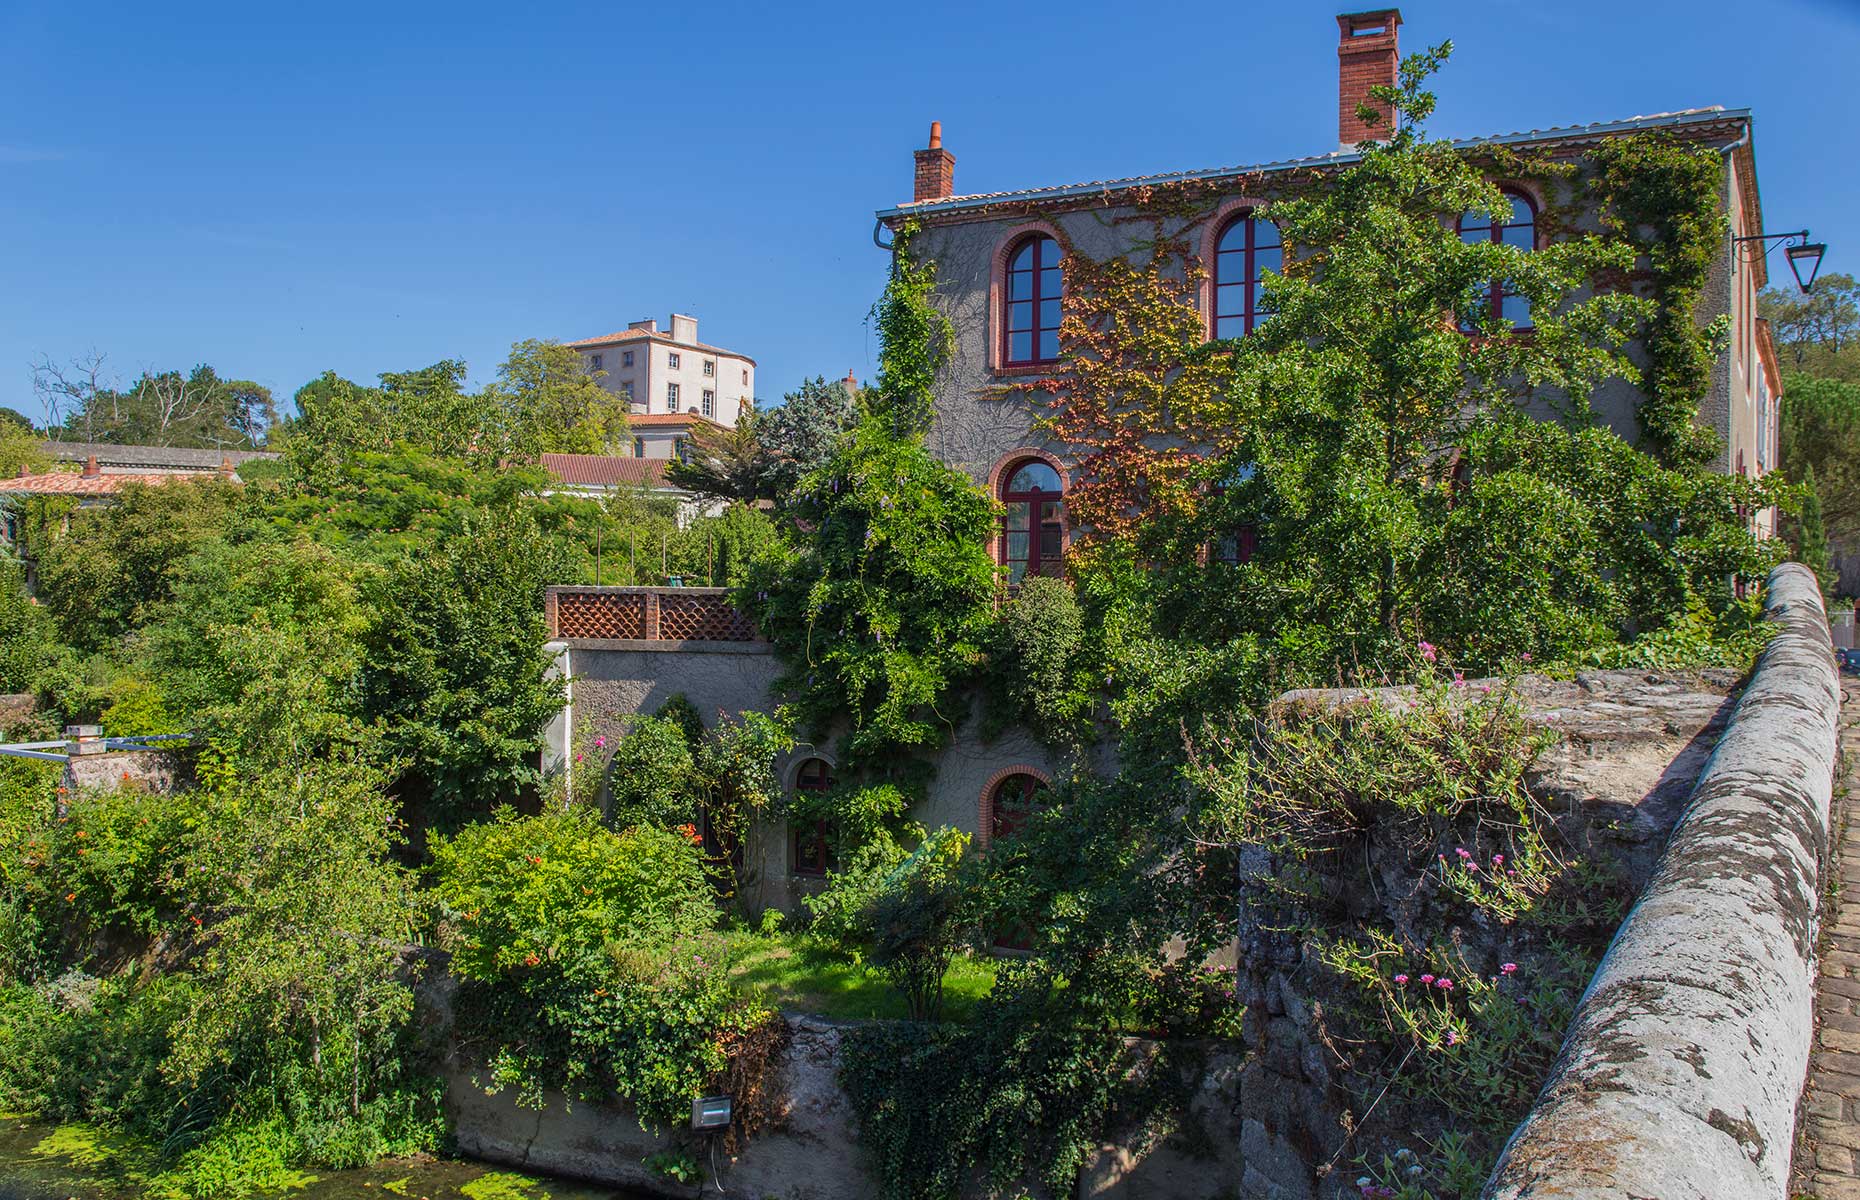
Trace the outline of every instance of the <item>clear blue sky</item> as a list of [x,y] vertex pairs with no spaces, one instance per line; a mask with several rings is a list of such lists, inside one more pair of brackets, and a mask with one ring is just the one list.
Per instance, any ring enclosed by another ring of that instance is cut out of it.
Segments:
[[[590,336],[675,310],[699,315],[703,338],[756,357],[764,402],[812,374],[870,376],[876,347],[864,319],[886,265],[872,243],[872,210],[909,197],[913,150],[941,118],[960,191],[993,190],[1322,153],[1335,147],[1336,3],[1131,5],[617,4],[88,4],[64,0],[0,0],[0,401],[36,417],[29,364],[101,349],[120,374],[201,363],[269,385],[282,400],[323,368],[360,378],[458,356],[484,381],[516,338]],[[1860,269],[1860,83],[1860,0],[1561,0],[1404,3],[1404,47],[1455,40],[1432,132],[1460,136],[1607,119],[1708,104],[1753,107],[1765,218],[1771,229],[1810,228],[1831,247],[1824,271]]]

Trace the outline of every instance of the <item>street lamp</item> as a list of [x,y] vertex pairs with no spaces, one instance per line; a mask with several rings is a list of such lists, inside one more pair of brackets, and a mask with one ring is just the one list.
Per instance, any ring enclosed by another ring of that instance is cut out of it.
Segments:
[[1764,243],[1764,255],[1769,252],[1769,242],[1776,241],[1788,242],[1795,240],[1796,244],[1787,246],[1786,257],[1800,289],[1805,294],[1811,291],[1826,249],[1825,243],[1809,243],[1809,231],[1804,230],[1778,234],[1761,234],[1733,238],[1734,243],[1755,242]]

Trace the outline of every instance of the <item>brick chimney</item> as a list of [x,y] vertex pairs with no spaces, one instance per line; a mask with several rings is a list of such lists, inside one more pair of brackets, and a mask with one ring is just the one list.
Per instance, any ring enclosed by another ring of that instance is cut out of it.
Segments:
[[223,456],[218,469],[219,476],[225,480],[232,480],[234,473],[234,467],[229,457]]
[[96,478],[101,474],[98,459],[94,454],[86,457],[85,463],[82,472],[82,478]]
[[953,175],[954,155],[943,148],[940,121],[931,122],[928,148],[915,151],[914,202],[949,198],[953,193]]
[[[1361,141],[1386,139],[1390,131],[1386,106],[1371,101],[1370,90],[1375,85],[1396,86],[1399,62],[1398,33],[1401,17],[1399,9],[1384,9],[1367,12],[1340,15],[1336,18],[1340,30],[1339,59],[1339,136],[1342,149],[1352,149]],[[1384,112],[1385,122],[1377,127],[1361,121],[1357,113],[1358,105],[1367,102]]]
[[854,372],[850,367],[848,373],[842,383],[850,396],[856,397],[858,392],[858,383]]

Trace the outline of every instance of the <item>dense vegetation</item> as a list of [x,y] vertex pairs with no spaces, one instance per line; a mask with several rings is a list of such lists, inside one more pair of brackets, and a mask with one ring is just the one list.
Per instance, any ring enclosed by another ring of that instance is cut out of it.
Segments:
[[[1389,1161],[1405,1196],[1462,1195],[1535,1088],[1596,950],[1619,917],[1611,871],[1561,845],[1520,781],[1540,743],[1503,687],[1465,697],[1458,674],[1605,663],[1748,663],[1763,634],[1729,579],[1758,580],[1784,549],[1751,533],[1746,514],[1794,492],[1705,470],[1714,436],[1693,424],[1719,331],[1698,319],[1698,252],[1723,226],[1701,152],[1657,137],[1629,138],[1585,168],[1507,161],[1505,171],[1604,212],[1602,231],[1565,234],[1537,253],[1459,238],[1446,216],[1507,211],[1482,164],[1424,135],[1443,47],[1412,59],[1385,100],[1403,119],[1353,167],[1269,207],[1295,254],[1264,285],[1272,317],[1247,339],[1209,343],[1183,300],[1203,269],[1185,254],[1216,198],[1163,188],[1136,205],[1140,253],[1095,263],[1068,246],[1061,363],[1025,392],[1082,465],[1066,576],[1006,590],[988,548],[999,506],[925,445],[949,334],[916,229],[900,231],[894,273],[874,314],[884,353],[876,391],[811,380],[782,407],[699,438],[677,481],[730,507],[688,524],[651,497],[546,498],[536,453],[613,445],[625,418],[558,346],[521,342],[491,387],[468,392],[462,363],[382,376],[376,387],[323,375],[268,432],[284,461],[246,482],[133,487],[108,509],[35,500],[23,515],[39,588],[0,563],[0,689],[34,693],[33,730],[99,717],[115,732],[196,731],[185,799],[133,788],[62,797],[42,770],[0,761],[0,1105],[112,1126],[148,1144],[152,1193],[227,1196],[285,1182],[296,1169],[436,1146],[444,1135],[415,1011],[436,962],[457,978],[456,1030],[490,1086],[631,1104],[647,1122],[673,1123],[694,1093],[727,1087],[747,1137],[773,1112],[767,1068],[784,1030],[767,1004],[731,984],[731,956],[782,919],[741,910],[739,873],[759,838],[825,822],[832,870],[806,906],[806,954],[887,980],[911,1019],[849,1033],[845,1078],[888,1197],[949,1197],[973,1177],[1066,1192],[1097,1145],[1182,1101],[1184,1073],[1210,1042],[1258,1047],[1261,1014],[1246,1010],[1251,962],[1210,966],[1244,932],[1250,953],[1305,947],[1357,1099],[1397,1092],[1435,1154]],[[574,792],[539,771],[540,730],[562,701],[543,653],[542,588],[557,582],[657,582],[674,575],[728,586],[783,656],[786,707],[705,721],[681,700],[613,735],[576,730]],[[945,745],[972,718],[988,735],[1023,728],[1067,765],[1015,828],[988,842],[912,820]],[[1292,685],[1414,682],[1419,700],[1406,713],[1278,712],[1266,702]],[[1789,438],[1843,447],[1853,397],[1804,387]],[[786,795],[775,767],[801,737],[838,744],[833,787]],[[1400,921],[1346,897],[1373,849],[1417,897]],[[1633,441],[1599,424],[1588,400],[1615,379],[1651,397]],[[1849,520],[1842,452],[1809,450],[1827,527]],[[84,392],[63,426],[116,437],[99,419],[149,388]],[[943,980],[1006,947],[984,992],[946,1011]],[[1535,334],[1509,337],[1487,303],[1495,280],[1529,300]],[[1617,286],[1647,255],[1646,228],[1673,242],[1644,289]],[[1124,1070],[1130,1034],[1172,1039],[1153,1070]],[[1472,929],[1492,962],[1457,960]],[[1210,552],[1247,530],[1249,556]],[[0,421],[0,453],[30,452]]]

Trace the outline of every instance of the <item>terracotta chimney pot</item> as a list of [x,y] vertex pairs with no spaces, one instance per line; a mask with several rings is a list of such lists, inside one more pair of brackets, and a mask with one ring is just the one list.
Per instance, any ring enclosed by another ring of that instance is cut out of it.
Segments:
[[943,148],[940,121],[932,121],[928,147],[914,152],[915,168],[913,202],[949,198],[953,193],[953,173],[954,155]]

